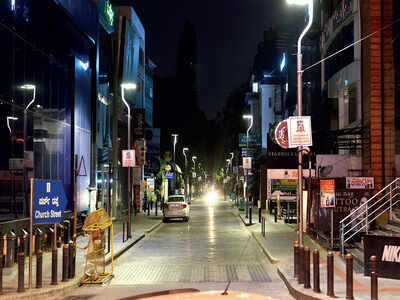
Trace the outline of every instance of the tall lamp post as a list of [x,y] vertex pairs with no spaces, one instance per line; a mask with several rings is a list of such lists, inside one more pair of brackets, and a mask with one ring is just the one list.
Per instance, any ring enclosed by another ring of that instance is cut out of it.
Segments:
[[185,159],[185,181],[184,179],[185,183],[185,193],[187,198],[189,194],[188,195],[188,190],[187,186],[188,188],[187,172],[187,159],[186,152],[190,150],[188,149],[190,148],[184,147],[182,151]]
[[[304,5],[308,5],[308,10],[309,16],[308,23],[300,35],[298,39],[297,52],[297,84],[298,112],[298,116],[302,116],[302,72],[303,74],[302,65],[302,40],[308,31],[311,27],[313,20],[313,0],[287,0],[288,4]],[[300,246],[304,245],[303,244],[303,197],[302,174],[303,176],[302,163],[303,147],[298,147],[298,197],[299,201],[298,214],[299,219],[298,238]]]
[[178,134],[172,134],[173,140],[174,138],[173,143],[173,159],[175,165],[175,149],[177,141]]
[[[125,98],[125,89],[128,90],[135,90],[136,88],[136,84],[132,83],[124,83],[122,84],[121,85],[121,96],[122,100],[128,111],[128,150],[132,149],[131,148],[131,112],[130,107]],[[131,209],[132,201],[131,180],[131,167],[128,167],[128,214],[127,235],[127,239],[131,238]]]
[[[247,119],[250,120],[250,123],[246,133],[246,152],[247,158],[249,155],[248,143],[249,137],[249,132],[251,129],[253,125],[253,116],[251,115],[243,115],[243,119]],[[248,170],[246,170],[245,179],[245,191],[246,209],[246,216],[244,217],[248,218]]]
[[[35,102],[36,94],[36,86],[32,84],[25,84],[20,87],[20,88],[26,90],[32,91],[32,98],[25,108],[24,111],[24,126],[23,130],[24,138],[23,148],[24,162],[24,194],[27,195],[27,180],[28,182],[25,160],[26,151],[27,139],[27,113],[30,106]],[[25,197],[25,203],[27,203],[29,197]],[[26,209],[24,209],[24,215],[26,215]],[[25,204],[24,207],[28,206]]]
[[[194,167],[194,172],[196,175],[196,162],[197,156],[192,156],[192,160]],[[192,182],[193,182],[195,178],[194,179],[192,174]],[[191,195],[192,193],[192,187],[191,189]]]

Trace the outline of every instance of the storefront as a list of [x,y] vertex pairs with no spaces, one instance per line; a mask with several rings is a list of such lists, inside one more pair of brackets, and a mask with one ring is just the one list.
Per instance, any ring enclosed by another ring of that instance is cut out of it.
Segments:
[[0,209],[4,220],[7,216],[13,219],[26,216],[28,212],[29,178],[61,180],[68,199],[67,209],[72,209],[73,181],[73,167],[75,153],[84,163],[88,174],[78,178],[78,211],[88,210],[89,197],[88,190],[91,166],[91,101],[94,95],[95,85],[93,81],[92,65],[97,59],[93,48],[96,42],[97,29],[90,24],[97,26],[97,16],[92,12],[98,8],[90,1],[82,1],[76,2],[43,0],[45,1],[17,1],[14,6],[8,1],[2,1],[0,5],[1,22],[0,35],[2,42],[0,61],[2,68],[0,84],[0,133],[3,138],[0,159]]

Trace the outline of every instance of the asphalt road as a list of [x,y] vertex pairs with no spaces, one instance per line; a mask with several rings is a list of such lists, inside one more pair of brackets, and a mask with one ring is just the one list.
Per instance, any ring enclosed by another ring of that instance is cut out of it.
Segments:
[[228,202],[224,202],[221,198],[211,202],[204,197],[195,201],[191,206],[191,217],[188,223],[180,221],[173,221],[165,224],[128,251],[116,261],[115,270],[115,277],[109,284],[99,287],[82,287],[74,291],[63,299],[129,299],[130,296],[157,291],[181,288],[195,288],[201,290],[224,290],[230,280],[230,290],[236,290],[253,292],[275,297],[279,299],[292,299],[276,273],[274,266],[269,262],[255,241],[248,232],[240,220],[233,212]]

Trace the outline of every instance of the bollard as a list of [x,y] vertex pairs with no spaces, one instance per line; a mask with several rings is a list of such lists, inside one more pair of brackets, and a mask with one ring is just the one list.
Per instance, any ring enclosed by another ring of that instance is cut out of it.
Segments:
[[262,217],[262,210],[260,206],[259,211],[259,222],[260,224],[262,220],[261,215]]
[[42,271],[43,255],[41,250],[39,249],[36,253],[36,288],[41,288],[42,286]]
[[319,293],[321,292],[320,287],[320,278],[319,259],[319,252],[316,248],[313,252],[313,290],[315,293]]
[[72,246],[72,260],[70,260],[70,276],[71,278],[75,278],[76,259],[76,243],[73,243]]
[[57,285],[57,253],[58,249],[57,248],[53,248],[52,251],[52,264],[51,285]]
[[249,224],[252,224],[252,205],[250,205],[249,208]]
[[351,254],[347,254],[346,257],[346,299],[354,299],[353,292],[353,257]]
[[304,246],[300,246],[299,248],[298,265],[299,270],[298,283],[300,284],[304,284],[304,265]]
[[17,258],[18,256],[18,287],[17,291],[18,293],[23,292],[25,291],[24,284],[24,263],[25,257],[24,252],[19,252]]
[[275,208],[274,211],[274,222],[277,223],[277,208]]
[[150,205],[151,204],[147,203],[147,215],[150,216]]
[[62,269],[62,282],[64,282],[68,281],[68,269],[69,261],[68,263],[69,253],[69,246],[65,244],[66,245],[63,245]]
[[298,268],[298,262],[299,250],[299,246],[298,241],[295,241],[294,244],[294,250],[293,248],[294,252],[294,277],[297,278],[298,278],[299,273]]
[[310,279],[310,251],[309,247],[305,247],[304,250],[304,274],[305,272],[304,281],[304,288],[308,289],[311,288]]
[[2,294],[3,284],[3,256],[0,252],[0,295]]
[[69,250],[68,252],[69,256],[68,260],[70,263],[69,262],[68,273],[68,278],[71,279],[73,278],[73,274],[72,265],[74,250],[73,243],[69,243]]
[[371,286],[371,300],[378,300],[378,262],[376,256],[371,256],[370,259],[370,266]]
[[332,252],[329,252],[327,256],[327,295],[330,297],[335,297],[334,292],[334,256]]
[[123,232],[122,241],[124,244],[125,240],[125,222],[123,222]]
[[156,200],[155,205],[155,216],[158,216],[158,200]]

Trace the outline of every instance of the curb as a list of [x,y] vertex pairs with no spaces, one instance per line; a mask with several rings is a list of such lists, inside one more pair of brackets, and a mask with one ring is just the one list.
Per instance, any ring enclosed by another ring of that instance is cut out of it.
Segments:
[[289,276],[279,267],[277,269],[278,274],[285,284],[289,292],[292,296],[293,297],[298,300],[329,300],[334,299],[341,300],[345,300],[345,298],[338,297],[336,296],[333,298],[326,295],[321,292],[322,293],[316,293],[311,289],[305,289],[301,287],[296,283],[296,286],[295,286],[291,284],[297,280],[292,279],[288,279]]
[[286,286],[290,294],[294,299],[301,300],[321,300],[324,298],[317,298],[315,297],[304,293],[292,286],[290,280],[288,280],[284,274],[278,266],[277,269],[278,274]]
[[272,264],[276,264],[280,262],[280,260],[274,257],[263,244],[259,239],[255,233],[253,232],[251,232],[251,233],[253,237],[256,241],[263,251],[264,253]]
[[[3,295],[0,294],[0,299],[5,300],[10,300],[29,299],[31,300],[42,299],[45,297],[53,297],[57,296],[57,298],[61,296],[66,294],[66,292],[71,290],[72,288],[76,288],[80,286],[80,277],[76,276],[75,278],[68,282],[64,283],[59,283],[59,288],[51,288],[47,290],[43,289],[33,289],[29,290],[27,289],[25,293],[21,294]],[[135,245],[147,235],[163,224],[161,220],[160,222],[154,225],[148,229],[136,239],[131,241],[131,243],[127,244],[126,247],[121,248],[118,252],[114,253],[114,261],[129,249]],[[106,259],[105,264],[108,265],[111,263],[111,257]]]

